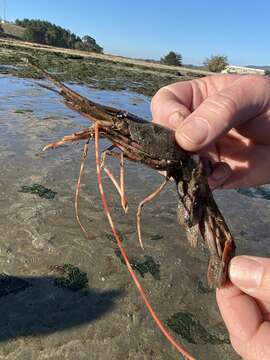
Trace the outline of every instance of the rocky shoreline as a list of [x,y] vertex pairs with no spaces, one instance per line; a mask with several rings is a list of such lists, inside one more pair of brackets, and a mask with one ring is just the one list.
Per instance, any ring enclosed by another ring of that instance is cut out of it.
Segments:
[[98,89],[115,90],[126,90],[146,95],[151,97],[161,87],[174,82],[188,80],[198,77],[204,76],[207,72],[179,67],[161,65],[157,64],[148,64],[147,62],[111,56],[65,49],[55,48],[47,46],[38,46],[34,44],[11,40],[7,41],[2,39],[0,42],[0,74],[9,74],[25,78],[39,78],[40,74],[37,73],[32,69],[25,66],[23,59],[30,56],[38,60],[42,67],[52,72],[60,81],[73,82],[90,86]]

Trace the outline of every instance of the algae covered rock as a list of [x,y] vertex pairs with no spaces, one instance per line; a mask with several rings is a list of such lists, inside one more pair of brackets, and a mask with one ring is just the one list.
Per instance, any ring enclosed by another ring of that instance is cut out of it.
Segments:
[[196,318],[191,314],[187,312],[179,312],[172,315],[166,322],[167,326],[171,328],[175,332],[188,342],[194,344],[208,344],[217,345],[226,343],[230,343],[228,338],[221,335],[212,334],[206,330]]
[[63,275],[62,277],[55,279],[54,283],[56,287],[66,288],[70,290],[75,291],[83,289],[87,287],[88,282],[87,273],[83,272],[77,267],[70,264],[66,264],[59,266],[55,266],[53,270]]
[[54,199],[54,198],[57,193],[54,191],[48,188],[47,188],[40,184],[35,183],[29,186],[26,185],[21,187],[22,188],[18,191],[24,193],[28,193],[35,194],[42,198],[49,199]]
[[[147,255],[146,254],[144,258],[146,260],[142,261],[139,261],[134,259],[130,259],[130,262],[132,269],[138,271],[141,276],[144,277],[146,273],[150,273],[155,280],[160,280],[160,264],[156,263],[153,258],[152,256]],[[120,251],[118,249],[114,251],[116,255],[120,260],[125,266],[125,264]]]

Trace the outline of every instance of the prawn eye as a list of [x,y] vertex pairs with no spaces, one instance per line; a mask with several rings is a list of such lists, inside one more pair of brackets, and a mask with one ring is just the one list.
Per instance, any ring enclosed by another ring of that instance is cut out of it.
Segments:
[[129,117],[128,116],[128,112],[126,111],[121,111],[121,110],[117,112],[116,117],[120,119],[125,118]]

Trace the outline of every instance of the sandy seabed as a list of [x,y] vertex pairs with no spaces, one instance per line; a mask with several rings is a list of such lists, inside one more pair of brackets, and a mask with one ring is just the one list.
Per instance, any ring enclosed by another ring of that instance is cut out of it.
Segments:
[[[125,267],[115,254],[116,244],[111,240],[109,227],[106,221],[97,188],[92,145],[83,181],[80,207],[81,219],[89,233],[89,240],[85,239],[75,219],[74,210],[74,195],[83,144],[75,144],[44,153],[40,152],[43,146],[88,125],[87,121],[65,107],[58,95],[38,86],[37,82],[4,75],[0,80],[0,164],[1,168],[0,187],[0,273],[16,277],[18,283],[13,292],[6,293],[0,290],[0,359],[10,360],[73,359],[131,360],[154,359],[166,360],[179,359],[178,355],[161,335],[147,312]],[[153,306],[163,321],[180,312],[190,314],[212,336],[220,341],[212,342],[197,334],[192,340],[175,334],[198,360],[234,360],[239,359],[228,343],[228,336],[215,303],[215,294],[206,288],[207,252],[200,245],[198,249],[189,249],[184,233],[176,221],[176,207],[177,197],[172,183],[160,197],[143,210],[143,234],[146,250],[144,254],[138,245],[135,229],[135,216],[137,203],[151,192],[162,180],[160,175],[140,165],[126,163],[126,190],[129,201],[129,215],[124,215],[120,205],[118,195],[104,176],[104,181],[114,219],[124,238],[124,245],[130,257],[142,262],[148,254],[160,267],[160,281],[148,273],[143,277],[138,274]],[[244,194],[233,190],[217,192],[216,197],[236,239],[238,253],[269,256],[270,202],[254,193]],[[85,86],[72,86],[93,100],[127,110],[150,119],[149,98],[132,93],[95,90]],[[88,274],[88,289],[75,292],[54,286],[57,275],[51,268],[65,263],[73,264]],[[41,184],[57,193],[53,200],[43,199],[33,194],[19,192],[22,186],[28,186],[34,183]],[[118,169],[117,162],[110,159],[107,163],[116,175]]]

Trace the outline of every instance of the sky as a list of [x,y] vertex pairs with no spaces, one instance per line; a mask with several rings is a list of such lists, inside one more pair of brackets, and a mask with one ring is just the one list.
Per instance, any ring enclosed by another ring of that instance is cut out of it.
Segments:
[[44,19],[68,29],[80,36],[89,35],[95,38],[98,44],[103,47],[105,53],[132,57],[136,58],[159,59],[170,51],[174,51],[183,55],[183,63],[198,65],[202,64],[206,57],[213,55],[227,55],[230,64],[239,65],[270,65],[270,37],[269,28],[270,0],[258,0],[257,3],[246,0],[208,1],[154,0],[53,0],[0,0],[0,17],[4,16],[4,3],[6,10],[6,20],[11,21],[24,18]]

